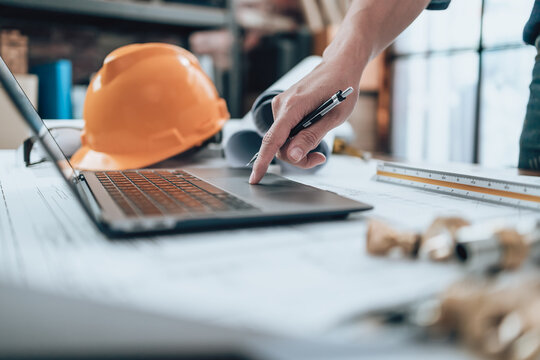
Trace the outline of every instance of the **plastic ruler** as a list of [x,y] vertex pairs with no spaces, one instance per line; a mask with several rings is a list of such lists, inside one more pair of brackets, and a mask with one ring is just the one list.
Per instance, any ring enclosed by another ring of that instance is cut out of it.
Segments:
[[413,187],[431,191],[483,201],[538,210],[540,211],[540,178],[539,185],[528,182],[507,181],[502,179],[495,179],[451,172],[440,171],[387,162],[380,162],[377,167],[376,178],[379,181]]

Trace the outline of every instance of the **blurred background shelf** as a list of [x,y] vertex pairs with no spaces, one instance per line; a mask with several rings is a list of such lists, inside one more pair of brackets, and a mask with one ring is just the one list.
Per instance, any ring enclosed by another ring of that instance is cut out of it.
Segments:
[[128,43],[139,42],[166,42],[189,48],[188,39],[191,34],[198,31],[226,29],[232,34],[231,59],[225,83],[217,78],[220,92],[227,100],[231,114],[241,116],[241,63],[240,49],[236,42],[240,39],[234,13],[234,2],[230,0],[203,0],[199,1],[177,0],[0,0],[0,28],[23,29],[32,40],[29,54],[31,65],[45,63],[57,59],[68,59],[74,63],[74,84],[87,83],[91,73],[100,67],[102,59],[113,49]]
[[155,23],[177,26],[210,27],[227,26],[230,21],[227,9],[214,7],[184,4],[174,4],[162,2],[137,3],[131,2],[99,0],[0,0],[0,5],[22,8],[72,14],[85,15],[106,18],[111,18],[132,21]]
[[[393,45],[366,67],[359,85],[359,101],[349,119],[355,134],[353,146],[359,150],[389,154],[395,158],[434,162],[456,161],[495,165],[515,166],[519,151],[519,139],[524,119],[536,49],[523,43],[522,31],[531,11],[533,0],[454,0],[446,11],[424,11],[412,25],[397,38]],[[25,43],[0,46],[0,56],[11,59],[13,71],[21,76],[44,64],[54,64],[67,59],[72,65],[72,108],[74,117],[82,117],[85,91],[94,73],[102,66],[103,60],[114,49],[133,43],[162,42],[183,47],[195,54],[225,100],[233,118],[239,118],[248,112],[257,96],[306,56],[321,54],[334,37],[352,0],[0,0],[0,35],[16,30]]]

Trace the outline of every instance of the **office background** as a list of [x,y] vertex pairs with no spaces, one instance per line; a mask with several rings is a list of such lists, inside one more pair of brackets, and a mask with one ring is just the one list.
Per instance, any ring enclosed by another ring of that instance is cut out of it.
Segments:
[[[257,95],[307,55],[320,53],[331,40],[350,1],[301,0],[297,1],[263,0],[210,0],[200,1],[174,0],[0,0],[0,32],[16,30],[26,42],[26,50],[19,53],[28,60],[28,72],[38,74],[40,85],[30,82],[26,90],[32,93],[43,117],[81,118],[85,88],[107,54],[115,48],[129,43],[155,41],[173,43],[187,48],[196,54],[226,100],[233,117],[241,117],[248,111]],[[389,154],[397,158],[435,162],[455,161],[479,163],[490,166],[516,166],[519,136],[524,116],[535,49],[522,43],[521,33],[533,3],[529,0],[454,0],[447,11],[425,11],[411,27],[400,36],[393,46],[372,63],[362,79],[360,100],[350,120],[357,137],[352,145],[361,150]],[[51,72],[47,66],[55,66],[62,80],[70,84],[57,97],[65,100],[47,99],[42,72]],[[4,41],[0,51],[4,58],[14,52]],[[0,147],[14,147],[13,143],[1,143]],[[25,69],[21,69],[19,77],[24,78]],[[51,103],[57,104],[50,113]]]

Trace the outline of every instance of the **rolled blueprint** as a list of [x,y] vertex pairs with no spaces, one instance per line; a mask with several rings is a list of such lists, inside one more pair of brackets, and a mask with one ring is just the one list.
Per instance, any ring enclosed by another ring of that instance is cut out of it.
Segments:
[[[320,62],[321,58],[317,56],[313,56],[305,59],[297,65],[264,92],[256,102],[253,109],[241,121],[230,121],[225,125],[224,132],[223,146],[225,157],[230,167],[244,167],[259,149],[262,142],[262,137],[273,123],[273,117],[271,113],[271,99],[276,95],[280,93],[280,89],[287,89],[305,76],[315,68]],[[279,164],[283,173],[314,173],[324,166],[326,162],[311,169],[302,169],[278,159],[276,159],[276,163]],[[322,152],[327,158],[331,155],[334,136],[333,132],[330,132],[313,151]]]
[[[228,165],[232,167],[245,167],[253,155],[259,150],[262,143],[262,138],[256,131],[249,129],[243,129],[236,132],[227,137],[224,147],[224,152]],[[310,169],[302,169],[276,158],[276,163],[280,165],[282,173],[313,173],[325,165],[322,164]],[[331,150],[325,138],[314,151],[321,152],[327,157],[331,154]]]
[[248,129],[240,130],[232,134],[227,140],[224,146],[224,153],[229,166],[237,168],[240,167],[245,167],[253,156],[259,149],[262,143],[262,138],[256,131]]

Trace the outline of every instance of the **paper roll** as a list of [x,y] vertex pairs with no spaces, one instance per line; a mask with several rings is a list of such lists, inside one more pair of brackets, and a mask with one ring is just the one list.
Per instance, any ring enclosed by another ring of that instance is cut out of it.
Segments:
[[[262,142],[262,136],[273,123],[273,119],[270,106],[265,106],[265,116],[259,116],[255,119],[251,110],[242,120],[235,124],[227,124],[224,129],[223,149],[228,164],[232,167],[244,167],[259,149]],[[269,100],[283,89],[287,89],[305,76],[317,66],[321,61],[321,57],[313,56],[305,59],[292,69],[275,83],[268,88],[258,100]],[[324,166],[326,162],[311,169],[302,169],[278,159],[276,161],[280,166],[283,173],[314,173]],[[313,151],[320,152],[324,154],[327,158],[331,155],[334,136],[333,132],[330,132]],[[262,111],[262,107],[254,106],[258,111]]]
[[259,150],[262,143],[262,138],[256,131],[245,129],[244,130],[240,130],[232,134],[227,140],[223,148],[228,165],[232,167],[245,167],[246,165],[251,159],[255,153]]
[[[226,141],[223,147],[226,160],[230,167],[245,167],[255,153],[259,150],[262,143],[262,138],[256,131],[249,129],[243,129],[236,132],[227,137]],[[327,162],[310,169],[303,169],[278,159],[276,159],[276,163],[279,164],[283,173],[295,174],[308,173],[314,173],[324,166]],[[328,158],[331,152],[331,149],[325,138],[312,152],[321,152]]]

